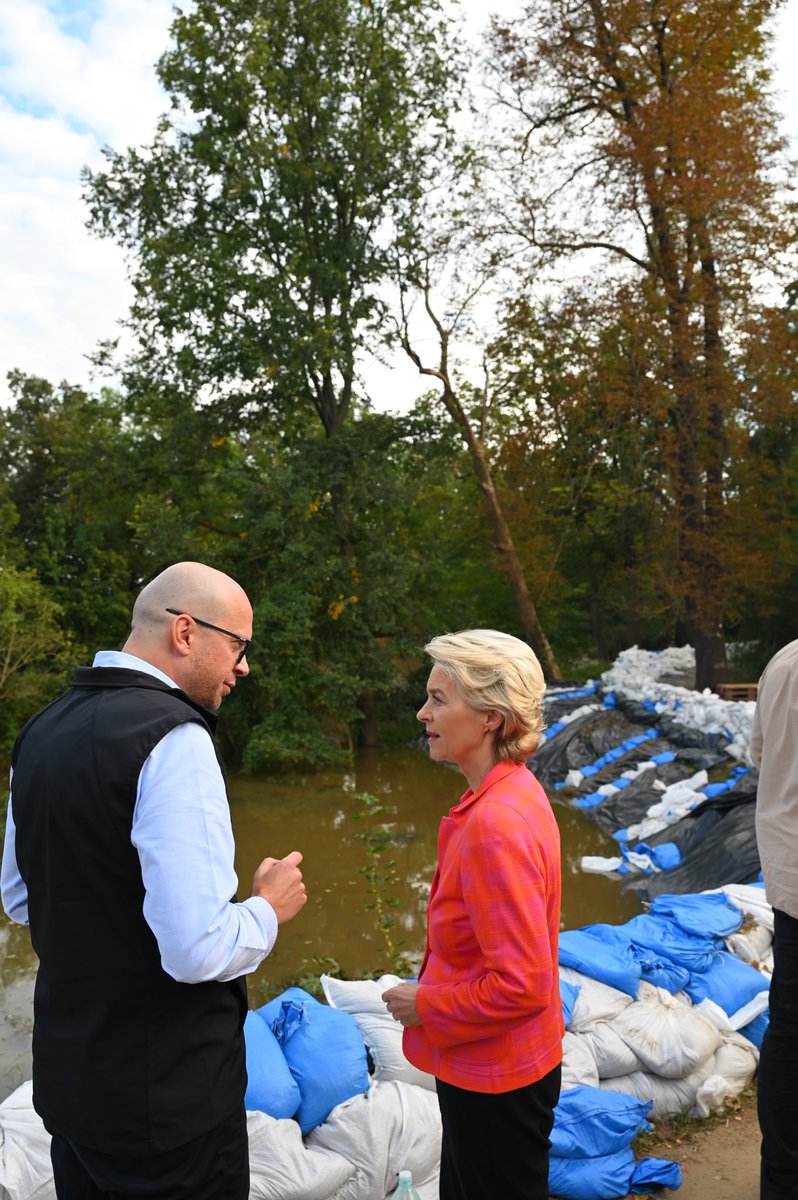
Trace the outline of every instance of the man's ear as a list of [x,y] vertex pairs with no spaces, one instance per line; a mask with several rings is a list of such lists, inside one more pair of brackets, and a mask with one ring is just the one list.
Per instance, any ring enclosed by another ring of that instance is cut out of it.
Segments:
[[182,615],[174,618],[171,627],[171,642],[173,651],[182,657],[186,657],[190,653],[193,634],[193,623],[188,616]]

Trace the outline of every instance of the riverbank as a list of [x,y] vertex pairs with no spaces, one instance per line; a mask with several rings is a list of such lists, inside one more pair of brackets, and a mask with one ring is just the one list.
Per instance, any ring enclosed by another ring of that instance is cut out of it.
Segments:
[[678,1161],[683,1172],[683,1185],[677,1192],[667,1191],[665,1195],[683,1200],[759,1200],[760,1135],[756,1107],[756,1089],[752,1085],[721,1111],[704,1121],[658,1121],[654,1132],[638,1140],[636,1151]]

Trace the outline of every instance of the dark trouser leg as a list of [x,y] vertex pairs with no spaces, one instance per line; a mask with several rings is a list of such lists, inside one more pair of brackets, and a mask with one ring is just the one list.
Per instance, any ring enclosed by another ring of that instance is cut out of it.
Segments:
[[149,1156],[128,1156],[103,1154],[67,1141],[54,1134],[52,1155],[58,1200],[249,1200],[249,1165],[246,1115],[243,1108],[233,1117],[185,1145],[163,1153]]
[[106,1194],[98,1189],[69,1142],[58,1134],[53,1134],[50,1149],[57,1200],[105,1200]]
[[774,910],[774,971],[771,984],[769,1024],[761,1049],[758,1083],[758,1113],[762,1135],[761,1200],[798,1200],[798,1137],[796,1133],[795,1101],[798,1084],[798,920],[778,910]]
[[548,1167],[549,1137],[553,1122],[553,1110],[559,1098],[561,1070],[559,1066],[541,1080],[522,1088],[497,1094],[471,1092],[437,1080],[443,1130],[440,1187],[440,1200],[548,1200]]

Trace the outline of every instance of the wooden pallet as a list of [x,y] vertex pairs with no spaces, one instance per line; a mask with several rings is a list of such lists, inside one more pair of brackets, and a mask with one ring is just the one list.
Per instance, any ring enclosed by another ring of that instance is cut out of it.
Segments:
[[757,683],[725,683],[717,685],[717,692],[719,697],[724,700],[735,701],[745,701],[756,700],[757,696]]

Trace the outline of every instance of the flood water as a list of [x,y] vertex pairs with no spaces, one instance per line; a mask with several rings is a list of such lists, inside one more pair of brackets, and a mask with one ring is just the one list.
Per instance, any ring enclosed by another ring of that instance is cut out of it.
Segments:
[[[364,834],[380,856],[374,861],[379,874],[386,878],[391,860],[396,874],[379,887],[383,899],[398,900],[398,906],[387,908],[394,919],[391,936],[408,961],[408,973],[423,949],[426,900],[435,864],[438,823],[467,787],[461,775],[414,749],[359,751],[353,768],[293,777],[238,776],[229,781],[241,898],[248,894],[252,875],[263,856],[281,857],[297,848],[305,855],[302,866],[309,899],[301,913],[280,931],[275,949],[250,980],[250,1007],[256,1007],[303,977],[337,971],[345,978],[359,978],[391,970],[390,957],[373,908],[374,898],[361,871],[369,862]],[[616,881],[580,872],[579,861],[584,854],[614,854],[616,844],[579,812],[553,804],[561,835],[563,859],[562,929],[600,921],[619,923],[641,911],[636,895],[622,895]],[[36,967],[26,929],[10,924],[2,913],[0,917],[0,1100],[30,1075],[31,1000]],[[361,793],[375,796],[385,811],[367,824],[355,814],[364,810]]]

